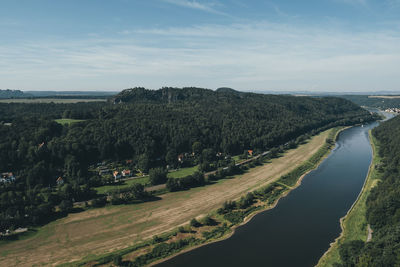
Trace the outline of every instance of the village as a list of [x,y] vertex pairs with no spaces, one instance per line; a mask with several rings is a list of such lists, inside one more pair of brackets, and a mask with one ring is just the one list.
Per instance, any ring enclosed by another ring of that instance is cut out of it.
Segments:
[[389,108],[384,110],[385,112],[394,113],[400,114],[400,108]]

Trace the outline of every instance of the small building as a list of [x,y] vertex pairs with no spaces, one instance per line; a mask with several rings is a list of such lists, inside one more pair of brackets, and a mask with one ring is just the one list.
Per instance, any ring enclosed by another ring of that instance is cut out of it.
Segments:
[[57,186],[58,185],[60,185],[64,184],[64,181],[62,177],[58,177],[56,181]]
[[0,178],[0,182],[3,183],[9,183],[14,182],[16,178],[15,177],[12,172],[4,172],[6,173],[2,173]]
[[185,156],[183,155],[185,154],[182,154],[178,155],[178,160],[179,162],[183,162]]
[[253,156],[253,150],[249,150],[247,151],[250,156]]
[[38,149],[41,149],[45,144],[45,142],[42,142],[42,143],[38,145]]
[[123,177],[131,177],[132,175],[132,174],[131,170],[127,170],[125,169],[121,172]]
[[113,172],[113,176],[115,180],[116,181],[120,179],[121,179],[121,175],[120,172],[116,171],[115,171]]

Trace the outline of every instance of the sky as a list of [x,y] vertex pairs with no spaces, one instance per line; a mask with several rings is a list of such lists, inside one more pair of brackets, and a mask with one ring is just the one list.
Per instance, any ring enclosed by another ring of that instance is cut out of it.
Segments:
[[243,91],[328,91],[345,92],[400,91],[400,0],[228,0],[4,0],[0,0],[0,88],[27,90],[100,90],[115,91],[140,86],[155,90],[164,86],[179,87],[193,86],[214,89],[221,87],[229,87]]

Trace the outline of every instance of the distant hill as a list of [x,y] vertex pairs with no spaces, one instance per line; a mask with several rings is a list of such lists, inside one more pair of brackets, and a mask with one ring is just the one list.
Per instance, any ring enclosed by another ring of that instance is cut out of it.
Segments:
[[218,88],[216,91],[216,92],[223,93],[229,93],[238,94],[242,94],[243,92],[238,91],[228,87],[220,87],[222,88]]
[[362,106],[373,107],[382,109],[393,108],[400,108],[400,98],[397,97],[392,95],[388,96],[379,96],[359,95],[341,95],[342,98],[349,100],[358,105]]
[[15,98],[19,98],[30,97],[33,95],[27,94],[19,90],[14,90],[6,89],[4,90],[0,89],[0,99]]

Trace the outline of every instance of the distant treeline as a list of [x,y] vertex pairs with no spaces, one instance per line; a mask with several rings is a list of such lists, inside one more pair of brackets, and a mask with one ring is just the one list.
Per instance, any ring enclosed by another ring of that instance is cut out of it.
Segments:
[[372,131],[373,136],[378,140],[379,146],[379,156],[383,157],[383,164],[379,166],[375,166],[381,174],[381,181],[372,189],[367,201],[367,221],[373,230],[373,237],[371,241],[366,243],[360,240],[346,243],[341,246],[339,250],[343,264],[338,266],[399,266],[400,262],[400,134],[400,115],[388,121],[383,123]]
[[15,98],[31,97],[32,96],[31,94],[27,94],[19,90],[15,90],[7,89],[4,90],[0,89],[0,99]]
[[393,108],[400,108],[400,98],[378,98],[373,96],[363,95],[341,95],[340,97],[344,98],[351,101],[356,104],[362,106],[373,107],[382,109]]
[[[210,166],[218,166],[217,154],[229,155],[242,154],[244,150],[265,151],[284,144],[303,135],[312,134],[319,130],[341,125],[351,125],[357,123],[363,123],[376,119],[371,114],[350,101],[336,97],[318,98],[269,95],[225,91],[219,92],[196,88],[164,88],[156,91],[136,88],[123,91],[106,103],[51,104],[0,104],[0,172],[11,172],[18,178],[12,183],[0,183],[0,231],[8,228],[42,223],[59,211],[69,211],[72,201],[83,201],[93,197],[92,187],[99,185],[99,176],[88,171],[89,166],[104,161],[119,161],[132,160],[134,166],[144,172],[154,168],[201,165],[205,167]],[[196,174],[177,183],[170,182],[169,186],[175,190],[179,190],[195,185],[201,185],[204,181]],[[69,118],[86,120],[68,125],[60,125],[53,120],[59,118]],[[126,198],[128,202],[140,195],[135,188],[135,193],[129,193]],[[55,189],[56,179],[61,176],[65,184]]]

